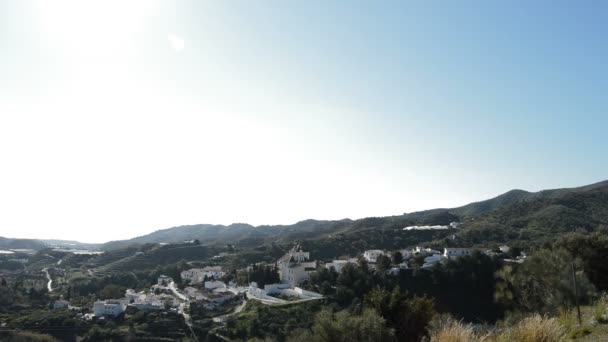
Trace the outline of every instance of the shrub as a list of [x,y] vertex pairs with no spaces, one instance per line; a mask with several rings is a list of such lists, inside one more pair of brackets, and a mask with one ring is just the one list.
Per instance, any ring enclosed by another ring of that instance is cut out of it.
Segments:
[[587,326],[583,326],[581,327],[577,327],[571,330],[568,335],[571,339],[575,339],[586,336],[587,335],[591,333],[591,331],[589,327]]
[[606,307],[607,303],[606,302],[606,298],[604,297],[599,298],[594,304],[592,308],[593,317],[596,322],[601,322],[605,321]]
[[575,315],[572,310],[564,309],[563,308],[560,312],[558,319],[561,325],[568,331],[572,330],[576,325],[576,319]]

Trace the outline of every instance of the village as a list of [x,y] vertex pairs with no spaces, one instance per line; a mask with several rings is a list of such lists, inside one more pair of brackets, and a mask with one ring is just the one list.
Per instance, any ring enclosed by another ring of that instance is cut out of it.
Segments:
[[[514,259],[508,258],[510,248],[505,245],[493,250],[478,248],[445,248],[441,251],[425,247],[418,246],[412,249],[403,249],[396,251],[388,251],[377,249],[367,250],[357,257],[336,259],[325,263],[311,259],[310,253],[303,250],[302,245],[296,245],[273,264],[273,269],[278,275],[279,282],[259,286],[255,281],[249,282],[247,286],[240,286],[233,281],[226,282],[222,280],[227,274],[220,266],[211,266],[187,269],[180,273],[181,289],[171,277],[162,275],[147,289],[138,292],[132,289],[127,289],[123,297],[95,301],[89,313],[80,315],[84,320],[97,320],[117,317],[126,312],[171,312],[184,316],[188,325],[193,305],[212,313],[216,312],[225,313],[225,306],[236,307],[248,300],[255,300],[267,305],[277,305],[322,299],[322,294],[307,290],[300,286],[310,279],[311,274],[322,268],[341,273],[347,264],[359,265],[364,262],[372,270],[383,271],[391,275],[397,275],[401,272],[415,267],[424,270],[431,271],[435,265],[477,252],[491,256],[501,256],[505,262],[520,263],[525,259],[525,252]],[[82,312],[82,308],[71,306],[69,302],[60,298],[53,303],[53,309],[68,309]],[[251,272],[254,266],[249,266],[241,272]],[[414,265],[414,260],[418,260],[419,265]]]

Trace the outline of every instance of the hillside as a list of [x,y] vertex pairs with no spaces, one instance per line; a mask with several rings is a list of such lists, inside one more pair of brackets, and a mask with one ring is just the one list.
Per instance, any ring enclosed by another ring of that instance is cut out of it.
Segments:
[[42,241],[31,239],[14,239],[10,238],[0,237],[0,249],[28,249],[39,250],[45,248],[46,246]]
[[514,240],[539,243],[555,238],[559,234],[580,230],[590,231],[608,227],[608,182],[601,182],[590,186],[568,189],[547,190],[535,193],[528,193],[517,201],[496,208],[483,214],[466,218],[463,227],[463,232],[459,235],[468,243],[476,244],[497,241],[505,241]]
[[[103,245],[103,249],[114,249],[134,244],[157,243],[175,243],[197,239],[203,244],[226,243],[254,246],[269,243],[289,243],[294,240],[344,239],[341,243],[346,243],[350,240],[363,240],[362,244],[366,246],[382,245],[389,248],[394,244],[414,244],[432,240],[443,239],[447,236],[456,233],[462,244],[473,244],[496,243],[515,240],[527,241],[549,238],[555,233],[569,232],[578,229],[592,230],[608,225],[608,181],[582,187],[529,192],[522,190],[513,190],[494,198],[451,209],[436,209],[388,217],[367,218],[358,220],[344,220],[328,221],[306,220],[292,225],[254,226],[246,224],[218,225],[195,225],[170,228],[157,231],[147,235],[128,240],[110,242]],[[459,231],[447,231],[428,234],[402,232],[402,228],[409,225],[423,225],[448,224],[454,220],[464,223]],[[321,244],[332,242],[327,240]]]

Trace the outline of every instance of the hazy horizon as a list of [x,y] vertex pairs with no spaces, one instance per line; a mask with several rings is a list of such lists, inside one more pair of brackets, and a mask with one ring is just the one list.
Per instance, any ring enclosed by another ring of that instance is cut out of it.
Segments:
[[389,1],[381,5],[362,1],[250,2],[234,0],[213,2],[148,0],[91,2],[71,0],[0,1],[0,212],[0,236],[15,238],[48,238],[94,242],[126,239],[175,226],[204,223],[290,224],[305,219],[334,219],[397,215],[426,209],[455,207],[490,198],[516,188],[532,191],[580,186],[605,180],[608,169],[607,113],[608,48],[605,43],[608,2],[574,6],[564,1],[492,3],[472,2],[450,3]]
[[[128,236],[123,238],[100,241],[88,241],[69,239],[62,239],[47,237],[27,237],[1,236],[7,238],[51,240],[70,240],[83,243],[96,244],[101,244],[112,241],[122,240],[126,240],[149,234],[159,230],[174,228],[184,226],[201,225],[205,224],[212,225],[218,225],[229,226],[235,224],[248,224],[256,227],[263,226],[290,225],[307,220],[324,220],[335,221],[348,219],[355,220],[371,217],[381,217],[381,215],[371,215],[373,216],[353,217],[331,218],[318,219],[313,217],[305,218],[291,222],[262,223],[254,224],[247,222],[204,222],[180,224],[159,228],[155,228],[149,231],[133,236]],[[553,190],[551,189],[540,189],[533,191],[513,188],[489,198],[484,198],[450,207],[440,207],[426,208],[409,212],[405,212],[383,215],[384,216],[397,216],[421,211],[437,209],[451,209],[486,200],[496,197],[513,190],[522,190],[530,192],[536,192],[544,190]],[[608,179],[585,184],[581,184],[568,188],[577,188],[575,187],[590,185],[606,181],[608,181]]]

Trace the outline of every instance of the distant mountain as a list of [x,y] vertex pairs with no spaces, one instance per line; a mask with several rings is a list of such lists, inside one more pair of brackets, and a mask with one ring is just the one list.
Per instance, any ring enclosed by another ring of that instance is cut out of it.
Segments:
[[[390,238],[403,238],[399,235],[402,228],[408,225],[444,225],[457,220],[464,223],[458,233],[464,244],[485,243],[493,241],[525,240],[550,237],[555,233],[567,232],[577,229],[595,229],[608,224],[608,181],[582,187],[529,192],[522,190],[513,190],[494,198],[451,209],[435,209],[396,216],[332,221],[305,220],[292,225],[256,226],[245,224],[233,224],[228,226],[203,224],[177,227],[160,230],[147,235],[128,240],[108,242],[101,247],[105,249],[115,249],[134,244],[157,243],[175,243],[197,239],[203,244],[216,243],[235,243],[255,245],[272,242],[279,243],[296,240],[323,239],[339,236],[344,239],[362,239],[368,242],[373,241],[380,236],[383,240],[386,232],[386,241]],[[406,239],[398,243],[416,243]],[[435,234],[433,238],[444,236]]]
[[0,249],[26,249],[39,250],[45,248],[46,246],[44,243],[38,240],[30,239],[16,239],[0,237]]
[[99,248],[102,244],[96,244],[84,243],[76,241],[69,240],[46,239],[42,240],[39,240],[49,247],[66,248],[73,249],[94,250]]
[[157,243],[178,243],[193,240],[198,240],[202,243],[232,243],[237,241],[244,242],[250,241],[252,245],[262,242],[269,238],[276,238],[287,235],[294,236],[305,235],[301,237],[310,237],[307,235],[334,229],[351,220],[329,221],[305,220],[292,225],[259,226],[257,227],[247,224],[240,223],[228,225],[211,225],[205,224],[182,226],[159,230],[150,234],[127,240],[113,241],[103,244],[102,249],[113,249],[125,247],[134,244]]
[[[223,225],[201,224],[168,228],[128,240],[113,241],[100,245],[79,243],[75,241],[14,239],[0,238],[0,248],[5,249],[25,248],[39,250],[46,247],[55,246],[82,249],[97,249],[114,250],[136,244],[180,243],[185,241],[198,240],[204,245],[236,243],[240,245],[253,247],[268,244],[287,244],[295,241],[320,240],[319,246],[328,243],[352,243],[359,241],[359,247],[380,246],[393,247],[428,242],[456,235],[457,239],[451,242],[462,245],[481,244],[490,244],[516,240],[525,242],[540,241],[553,238],[559,234],[579,229],[594,230],[604,227],[608,228],[608,181],[581,187],[530,192],[522,190],[513,190],[491,199],[472,203],[456,208],[435,209],[388,217],[373,217],[356,220],[304,220],[291,225],[272,225],[254,226],[242,223]],[[453,221],[462,222],[461,228],[457,231],[425,233],[403,233],[402,228],[411,225],[446,225]]]

